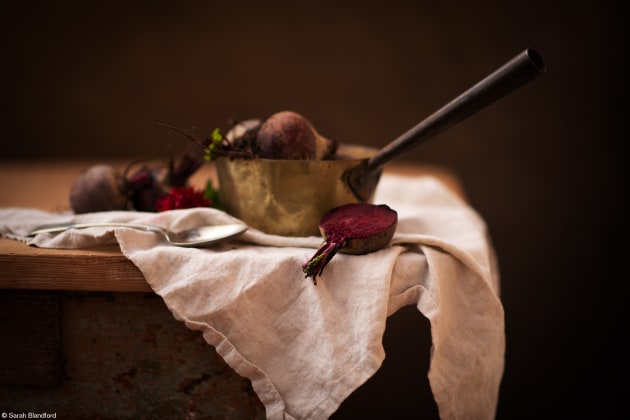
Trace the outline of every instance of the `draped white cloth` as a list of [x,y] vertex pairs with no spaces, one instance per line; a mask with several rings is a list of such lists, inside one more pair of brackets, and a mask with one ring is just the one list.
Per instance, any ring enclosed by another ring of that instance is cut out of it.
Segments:
[[499,276],[496,259],[483,219],[469,206],[432,177],[383,176],[376,193],[375,204],[386,204],[399,213],[399,223],[391,246],[362,256],[336,254],[314,286],[300,268],[322,242],[320,237],[293,238],[269,235],[250,229],[237,239],[206,249],[171,247],[153,233],[125,228],[92,228],[26,238],[26,234],[37,225],[56,222],[123,221],[154,224],[176,231],[204,224],[232,223],[237,220],[219,210],[200,208],[159,213],[109,212],[78,215],[49,213],[33,209],[17,208],[0,209],[0,234],[40,247],[78,248],[117,241],[124,255],[140,269],[148,283],[177,318],[190,328],[202,331],[204,337],[236,372],[250,379],[270,419],[322,419],[331,416],[345,398],[378,371],[385,356],[382,341],[387,317],[405,305],[415,305],[430,322],[433,347],[428,377],[441,418],[494,419],[504,364],[505,338],[503,309],[499,296]]

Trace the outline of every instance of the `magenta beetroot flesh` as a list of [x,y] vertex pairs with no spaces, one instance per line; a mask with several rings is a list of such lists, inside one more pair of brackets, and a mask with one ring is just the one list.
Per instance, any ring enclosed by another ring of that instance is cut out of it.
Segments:
[[337,252],[341,252],[349,254],[363,254],[375,251],[388,245],[392,238],[397,225],[397,212],[384,204],[378,205],[363,203],[353,203],[334,208],[323,216],[319,225],[324,241],[311,259],[304,263],[302,268],[307,277],[312,277],[315,284],[317,276],[320,276],[324,268]]

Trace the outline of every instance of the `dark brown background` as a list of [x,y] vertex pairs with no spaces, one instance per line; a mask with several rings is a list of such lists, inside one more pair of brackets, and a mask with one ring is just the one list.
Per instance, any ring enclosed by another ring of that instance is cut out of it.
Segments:
[[498,411],[499,419],[609,414],[621,394],[613,384],[625,368],[621,361],[621,315],[626,296],[627,274],[614,274],[623,255],[612,241],[627,231],[620,201],[626,187],[621,166],[626,151],[621,108],[626,91],[623,59],[626,53],[621,26],[627,15],[621,1],[592,5],[534,0],[510,6],[505,1],[465,2],[309,2],[156,1],[152,2],[1,2],[2,90],[0,121],[2,128],[2,159],[112,158],[163,156],[184,148],[186,141],[149,124],[156,121],[194,129],[203,136],[232,118],[260,117],[284,109],[296,110],[310,119],[322,134],[347,142],[384,145],[528,46],[538,49],[548,66],[547,74],[415,150],[403,160],[445,165],[458,172],[471,202],[488,223],[500,259],[507,339],[506,367]]

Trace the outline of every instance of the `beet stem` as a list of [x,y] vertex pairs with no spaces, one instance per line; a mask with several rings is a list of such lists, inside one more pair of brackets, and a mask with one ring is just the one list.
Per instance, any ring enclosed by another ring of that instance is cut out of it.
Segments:
[[201,140],[197,138],[188,132],[171,125],[160,123],[152,123],[152,125],[166,128],[184,136],[199,146],[203,148],[207,147],[208,143],[207,141]]
[[343,242],[333,241],[326,241],[307,262],[303,264],[302,268],[306,278],[312,277],[315,285],[316,285],[316,278],[321,275],[325,267],[343,245]]

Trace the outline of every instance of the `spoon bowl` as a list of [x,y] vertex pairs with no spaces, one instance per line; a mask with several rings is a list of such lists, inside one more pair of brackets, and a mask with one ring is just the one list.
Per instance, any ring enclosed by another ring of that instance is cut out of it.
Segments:
[[145,224],[117,222],[103,222],[99,223],[71,223],[48,225],[41,226],[30,232],[27,236],[34,236],[41,233],[54,233],[66,231],[72,229],[82,229],[94,227],[117,227],[128,228],[157,233],[164,237],[165,240],[172,245],[182,247],[207,247],[212,246],[218,243],[238,236],[247,230],[247,226],[243,224],[231,224],[203,226],[177,232],[167,230],[158,226]]

